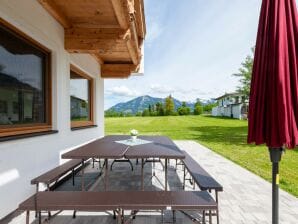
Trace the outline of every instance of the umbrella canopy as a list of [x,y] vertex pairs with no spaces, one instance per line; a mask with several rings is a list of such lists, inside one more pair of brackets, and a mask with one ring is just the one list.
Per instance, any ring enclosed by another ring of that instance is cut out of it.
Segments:
[[252,77],[250,98],[248,142],[251,143],[262,144],[266,143],[268,147],[275,148],[285,146],[289,148],[293,148],[298,145],[298,54],[298,17],[296,4],[295,0],[263,0],[259,24]]

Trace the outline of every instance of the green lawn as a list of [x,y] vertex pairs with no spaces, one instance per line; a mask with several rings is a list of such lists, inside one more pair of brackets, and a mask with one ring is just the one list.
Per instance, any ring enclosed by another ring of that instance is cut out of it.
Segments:
[[[216,118],[205,116],[174,116],[172,117],[137,117],[115,118],[105,118],[106,134],[129,134],[129,130],[136,129],[143,135],[165,135],[175,140],[194,140],[253,172],[267,180],[271,180],[271,165],[267,148],[263,146],[246,145],[247,125],[247,121],[242,121],[230,119]],[[298,197],[298,150],[287,150],[282,159],[280,167],[280,184],[281,188]]]

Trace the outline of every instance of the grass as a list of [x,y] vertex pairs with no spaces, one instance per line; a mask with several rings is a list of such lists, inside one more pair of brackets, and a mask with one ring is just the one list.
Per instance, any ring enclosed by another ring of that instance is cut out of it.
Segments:
[[[208,116],[171,116],[167,117],[136,117],[114,118],[105,118],[106,134],[129,134],[129,130],[136,129],[143,135],[165,135],[175,140],[194,140],[251,171],[269,181],[271,181],[271,165],[267,148],[263,146],[248,145],[246,142],[247,132],[247,121],[243,121],[225,118],[216,118]],[[298,158],[298,150],[287,150],[282,159],[280,166],[280,187],[290,193],[298,197],[298,174],[297,170]]]

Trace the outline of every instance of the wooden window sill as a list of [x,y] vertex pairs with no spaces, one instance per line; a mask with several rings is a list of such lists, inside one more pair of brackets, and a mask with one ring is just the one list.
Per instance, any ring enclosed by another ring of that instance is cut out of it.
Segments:
[[88,125],[86,126],[82,126],[72,127],[71,129],[72,131],[84,129],[93,128],[97,127],[97,125]]
[[45,130],[47,131],[43,131],[30,133],[17,134],[17,135],[4,136],[0,137],[0,142],[15,140],[27,138],[40,136],[52,134],[58,133],[58,130]]

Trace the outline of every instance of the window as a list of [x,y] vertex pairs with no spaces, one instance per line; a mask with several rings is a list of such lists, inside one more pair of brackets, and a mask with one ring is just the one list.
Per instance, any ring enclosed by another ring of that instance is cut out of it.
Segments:
[[70,101],[71,127],[73,128],[93,125],[93,79],[77,68],[71,64],[70,77]]
[[50,52],[46,49],[19,31],[4,22],[0,19],[0,137],[51,130],[51,115],[50,110],[51,106],[50,79],[49,71],[50,57]]

